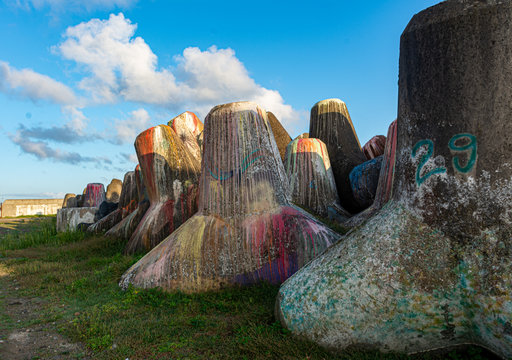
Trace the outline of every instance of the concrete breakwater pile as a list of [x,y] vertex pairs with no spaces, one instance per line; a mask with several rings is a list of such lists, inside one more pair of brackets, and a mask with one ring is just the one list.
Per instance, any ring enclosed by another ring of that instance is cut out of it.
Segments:
[[[90,183],[81,195],[68,194],[56,220],[59,231],[81,228],[126,240],[125,253],[146,252],[145,256],[125,272],[119,286],[200,292],[235,284],[243,285],[264,281],[281,285],[276,304],[276,316],[291,332],[338,351],[355,346],[410,353],[468,344],[484,346],[503,358],[512,358],[512,212],[508,210],[512,203],[512,143],[506,135],[512,128],[512,42],[512,2],[488,0],[447,0],[414,16],[401,36],[398,117],[390,124],[387,136],[377,135],[361,147],[346,104],[339,99],[326,99],[312,106],[309,132],[292,140],[275,115],[253,102],[239,102],[215,106],[206,117],[204,125],[194,113],[185,112],[165,124],[144,131],[134,140],[139,165],[105,190],[102,184]],[[343,236],[332,230],[333,223],[350,230]]]

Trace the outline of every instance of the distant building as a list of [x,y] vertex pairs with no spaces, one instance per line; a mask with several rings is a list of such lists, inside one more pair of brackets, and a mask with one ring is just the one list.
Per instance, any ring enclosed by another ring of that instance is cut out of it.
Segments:
[[0,205],[0,217],[12,217],[34,215],[52,215],[56,214],[58,209],[62,208],[63,199],[7,199]]

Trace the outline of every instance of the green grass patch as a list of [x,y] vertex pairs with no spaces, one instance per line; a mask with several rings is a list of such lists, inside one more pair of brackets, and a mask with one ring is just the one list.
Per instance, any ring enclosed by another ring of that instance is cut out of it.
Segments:
[[[55,223],[50,219],[47,224],[42,223],[39,234],[25,233],[14,239],[0,241],[4,256],[0,261],[0,272],[16,277],[26,296],[38,296],[47,300],[40,310],[40,323],[55,322],[60,332],[72,339],[86,344],[94,359],[341,359],[408,359],[408,356],[375,352],[351,351],[335,355],[311,342],[296,338],[275,319],[273,312],[278,287],[265,283],[248,287],[232,287],[217,291],[198,294],[187,294],[180,292],[164,292],[158,289],[143,290],[132,287],[123,292],[118,285],[119,277],[142,256],[122,256],[125,243],[119,240],[79,233],[71,234],[57,234],[50,228]],[[5,322],[5,327],[10,326],[0,297],[0,323]],[[460,352],[455,352],[453,356],[459,356]]]

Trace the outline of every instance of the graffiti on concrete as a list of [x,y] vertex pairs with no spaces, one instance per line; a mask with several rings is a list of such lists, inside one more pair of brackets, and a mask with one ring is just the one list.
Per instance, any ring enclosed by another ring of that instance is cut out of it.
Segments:
[[[470,152],[465,166],[461,166],[461,158],[457,155],[453,157],[452,162],[454,170],[461,173],[467,173],[471,171],[476,163],[477,157],[477,141],[474,135],[467,133],[453,135],[448,144],[449,149],[453,152]],[[424,139],[417,142],[414,146],[411,154],[412,158],[416,158],[419,149],[426,146],[427,150],[419,159],[419,161],[416,172],[416,182],[419,187],[430,177],[436,174],[446,173],[447,169],[444,167],[437,167],[422,175],[423,169],[434,153],[434,144],[432,140],[428,139]],[[469,140],[466,145],[457,145],[456,143],[463,139]]]

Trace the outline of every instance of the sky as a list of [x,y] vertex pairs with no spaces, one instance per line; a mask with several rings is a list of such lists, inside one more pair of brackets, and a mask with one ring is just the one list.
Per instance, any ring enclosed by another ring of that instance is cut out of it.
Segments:
[[426,0],[332,1],[276,1],[262,0],[257,2],[182,0],[3,0],[0,4],[0,200],[20,198],[60,198],[66,193],[81,193],[87,183],[98,182],[106,185],[114,178],[123,179],[125,173],[134,169],[137,163],[133,142],[138,134],[149,127],[165,123],[185,111],[193,111],[203,120],[212,106],[237,101],[254,101],[275,114],[293,138],[309,129],[309,112],[314,103],[329,98],[340,98],[346,103],[361,145],[375,135],[384,134],[397,113],[399,40],[402,32],[414,14],[439,2]]

